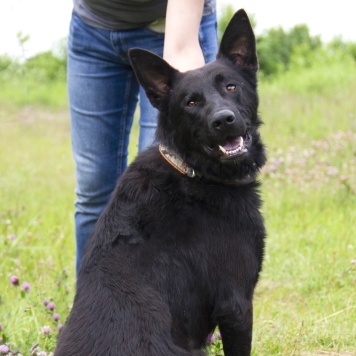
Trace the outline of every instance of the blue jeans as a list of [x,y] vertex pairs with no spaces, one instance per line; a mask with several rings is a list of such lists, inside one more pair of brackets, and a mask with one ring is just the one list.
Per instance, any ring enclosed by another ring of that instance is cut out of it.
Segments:
[[[84,23],[74,12],[72,16],[68,41],[68,53],[67,76],[71,123],[71,140],[76,172],[75,232],[76,236],[76,269],[78,273],[85,244],[100,214],[106,206],[118,178],[126,168],[127,164],[129,138],[135,110],[139,97],[140,117],[139,152],[154,142],[157,111],[150,104],[143,90],[138,84],[128,58],[128,49],[135,47],[143,48],[162,56],[163,50],[164,34],[155,32],[148,28],[143,28],[127,31],[113,31],[97,29]],[[214,60],[217,50],[216,13],[203,17],[200,30],[200,42],[207,62]]]

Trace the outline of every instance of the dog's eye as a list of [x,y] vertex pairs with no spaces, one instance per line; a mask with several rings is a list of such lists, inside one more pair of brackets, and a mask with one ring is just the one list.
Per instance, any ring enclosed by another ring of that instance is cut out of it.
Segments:
[[236,85],[232,84],[228,84],[226,87],[227,91],[232,92],[234,92],[236,89]]
[[188,100],[186,104],[187,107],[190,108],[194,108],[196,107],[198,103],[196,101],[192,100]]

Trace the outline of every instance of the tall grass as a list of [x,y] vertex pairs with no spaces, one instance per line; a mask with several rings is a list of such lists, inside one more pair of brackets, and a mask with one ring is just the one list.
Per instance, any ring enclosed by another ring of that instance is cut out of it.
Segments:
[[[269,163],[261,175],[264,204],[263,208],[268,234],[264,267],[255,297],[253,355],[281,355],[356,354],[356,167],[356,81],[355,62],[339,60],[334,63],[322,63],[310,68],[297,68],[271,81],[261,81],[260,85],[262,133],[268,148]],[[52,86],[36,85],[30,80],[15,80],[0,90],[0,289],[0,338],[14,351],[26,355],[53,351],[58,327],[68,315],[73,300],[75,280],[74,263],[75,250],[73,232],[74,171],[71,153],[64,83]],[[210,346],[210,355],[223,355],[219,339]],[[131,146],[131,160],[136,152],[137,123]],[[55,310],[49,310],[42,303],[44,299],[55,303]],[[10,283],[10,276],[17,276],[20,280],[18,287]],[[31,284],[31,290],[26,292],[21,288],[23,281]],[[55,312],[61,316],[59,321],[52,320]]]
[[255,304],[254,355],[301,355],[334,352],[344,355],[346,351],[356,353],[356,347],[356,262],[356,110],[356,72],[355,63],[349,60],[331,62],[308,68],[297,68],[278,77],[272,82],[262,82],[260,88],[262,117],[265,123],[262,132],[268,147],[269,162],[262,175],[265,218],[269,235],[263,273],[256,295]]
[[50,81],[40,77],[34,70],[27,70],[19,64],[15,62],[5,67],[0,68],[0,105],[3,107],[24,107],[28,105],[33,106],[51,108],[51,110],[58,110],[67,107],[67,101],[66,84],[64,80],[56,80]]

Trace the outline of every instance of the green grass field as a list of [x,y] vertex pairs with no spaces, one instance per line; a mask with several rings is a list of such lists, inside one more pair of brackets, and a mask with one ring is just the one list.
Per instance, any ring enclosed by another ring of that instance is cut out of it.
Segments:
[[[264,215],[268,232],[267,248],[263,270],[255,297],[253,355],[356,355],[356,80],[355,63],[333,63],[332,71],[328,71],[328,66],[283,75],[271,82],[262,82],[260,88],[261,103],[260,112],[265,123],[261,132],[268,147],[269,162],[261,174]],[[54,350],[58,325],[64,323],[72,304],[75,283],[74,270],[75,249],[73,231],[74,169],[71,155],[68,112],[65,103],[65,88],[63,83],[29,94],[32,84],[24,84],[21,88],[9,83],[0,96],[0,302],[1,344],[7,344],[14,353],[18,352],[23,355],[40,355],[40,351],[50,352]],[[210,348],[210,355],[224,355],[218,339]],[[136,155],[137,123],[132,135],[131,159]],[[43,303],[43,299],[55,303],[55,310],[49,310]],[[9,282],[12,275],[20,278],[17,287]],[[25,281],[30,284],[30,291],[23,290]]]

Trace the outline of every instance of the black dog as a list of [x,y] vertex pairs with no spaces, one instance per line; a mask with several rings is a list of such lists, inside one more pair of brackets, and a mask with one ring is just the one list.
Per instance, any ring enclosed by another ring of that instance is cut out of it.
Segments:
[[257,130],[261,123],[257,114],[258,103],[256,71],[258,67],[254,35],[246,13],[241,9],[235,15],[226,29],[216,61],[202,68],[184,73],[177,71],[159,57],[147,51],[136,49],[130,50],[130,58],[138,79],[153,104],[160,110],[157,137],[160,143],[159,147],[152,147],[140,155],[121,178],[108,206],[100,218],[87,245],[78,279],[74,305],[66,325],[59,338],[55,356],[89,355],[100,356],[137,356],[204,355],[203,350],[208,336],[218,325],[221,332],[225,356],[250,355],[252,334],[252,301],[263,258],[265,230],[259,209],[261,205],[256,175],[265,162],[264,148]]

